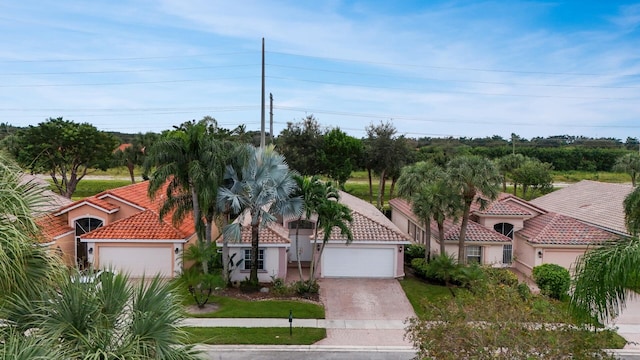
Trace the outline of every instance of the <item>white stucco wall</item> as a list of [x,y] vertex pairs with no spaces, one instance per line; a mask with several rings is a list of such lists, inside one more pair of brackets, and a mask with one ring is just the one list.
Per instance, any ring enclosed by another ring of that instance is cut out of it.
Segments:
[[[284,278],[286,275],[286,256],[283,262],[285,263],[285,273],[282,274],[280,254],[287,248],[270,246],[260,246],[260,249],[264,249],[264,258],[265,270],[258,270],[258,276],[259,282],[266,283],[272,282],[272,276]],[[231,281],[242,281],[249,278],[250,274],[250,270],[244,270],[244,262],[231,272]],[[234,263],[244,258],[244,249],[248,249],[251,247],[247,245],[248,246],[236,246],[230,247],[230,256],[237,254],[234,258]]]

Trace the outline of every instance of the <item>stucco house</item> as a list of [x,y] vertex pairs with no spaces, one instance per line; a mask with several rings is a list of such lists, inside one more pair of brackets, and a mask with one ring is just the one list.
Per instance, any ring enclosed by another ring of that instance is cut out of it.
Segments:
[[[548,210],[534,203],[503,193],[484,210],[480,210],[476,204],[472,208],[465,241],[467,262],[476,262],[497,267],[514,267],[526,275],[530,275],[533,267],[546,263],[556,263],[570,270],[577,259],[588,247],[618,238],[618,234],[567,215]],[[422,222],[412,213],[410,203],[403,199],[397,198],[390,201],[393,222],[417,243],[424,243],[425,237]],[[460,223],[448,220],[445,224],[445,245],[447,253],[457,256]],[[436,224],[432,223],[430,243],[435,254],[439,248],[439,241]]]
[[[318,268],[320,277],[398,278],[404,276],[404,245],[409,244],[409,238],[395,225],[371,204],[347,193],[340,192],[340,202],[352,209],[353,222],[350,227],[353,235],[353,241],[347,245],[346,239],[336,230],[331,233]],[[322,242],[323,234],[319,233],[318,239],[314,238],[315,219],[299,221],[295,219],[285,219],[260,229],[259,258],[259,281],[268,283],[273,277],[286,278],[288,266],[297,262],[298,256],[301,261],[307,263],[311,261],[313,246],[319,247]],[[230,243],[230,254],[235,254],[234,261],[245,258],[245,261],[233,270],[231,276],[231,281],[241,281],[249,276],[249,261],[251,254],[251,235],[249,227],[243,227],[241,234],[242,240],[238,243]],[[299,252],[295,251],[296,226],[300,227],[298,236]],[[218,240],[218,246],[222,246],[222,240]]]
[[60,254],[67,265],[85,267],[92,265],[97,268],[110,267],[129,273],[132,278],[159,274],[164,277],[173,277],[181,268],[181,255],[186,246],[196,240],[193,218],[188,218],[178,227],[172,225],[169,217],[160,222],[158,212],[162,199],[160,195],[153,201],[147,196],[148,182],[142,182],[103,192],[61,207],[38,219],[44,235],[43,245]]

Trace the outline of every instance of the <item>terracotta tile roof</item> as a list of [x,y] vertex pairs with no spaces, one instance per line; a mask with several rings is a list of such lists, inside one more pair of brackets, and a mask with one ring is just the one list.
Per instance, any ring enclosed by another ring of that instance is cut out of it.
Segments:
[[557,213],[572,217],[591,224],[623,234],[628,234],[624,221],[624,213],[623,202],[625,198],[633,189],[630,184],[620,184],[606,183],[584,180],[577,183],[555,191],[531,201],[533,204]]
[[[280,244],[285,245],[290,244],[289,235],[288,230],[281,225],[277,223],[272,223],[267,226],[259,228],[259,244]],[[241,243],[246,244],[250,244],[252,239],[251,238],[251,226],[243,226],[241,230]],[[222,239],[220,238],[217,242],[218,244],[222,244]]]
[[29,183],[43,189],[42,196],[43,194],[44,201],[32,210],[35,216],[42,215],[50,212],[67,205],[72,204],[72,200],[50,190],[49,189],[49,183],[40,177],[28,174],[22,174],[20,180],[21,185]]
[[[340,203],[349,207],[352,211],[353,222],[350,224],[354,242],[361,241],[400,242],[409,242],[409,237],[405,234],[382,213],[374,206],[354,196],[344,192],[340,192]],[[342,236],[337,228],[334,228],[331,233],[330,240],[346,240],[346,237]],[[324,236],[320,230],[318,236],[320,239]]]
[[82,239],[105,239],[124,240],[141,239],[153,240],[157,239],[161,240],[186,239],[187,235],[166,222],[160,222],[158,213],[152,210],[146,210],[126,218],[124,218],[102,227],[81,236]]
[[547,213],[525,221],[524,228],[518,231],[517,234],[525,238],[528,242],[536,244],[578,245],[584,245],[597,244],[620,237],[602,229],[589,225],[570,217],[555,213]]
[[422,223],[415,215],[412,210],[412,205],[406,200],[402,198],[395,198],[390,200],[389,199],[389,204],[392,208],[397,210],[401,213],[407,216],[417,223]]
[[41,242],[49,242],[54,238],[63,234],[74,231],[74,229],[68,226],[67,222],[64,218],[55,216],[51,214],[47,214],[36,219],[37,224],[41,228],[44,239],[41,240]]
[[522,208],[515,206],[503,201],[498,200],[491,203],[485,210],[476,212],[479,214],[491,216],[533,216],[533,213]]
[[90,204],[106,211],[110,213],[119,209],[119,207],[104,200],[94,197],[88,197],[81,200],[76,201],[61,208],[56,212],[63,213],[71,209],[75,208],[84,204]]
[[[487,228],[473,221],[469,221],[467,227],[465,238],[465,242],[481,242],[485,243],[489,242],[494,243],[496,242],[501,243],[509,243],[512,241],[510,238],[495,231]],[[445,242],[453,241],[457,242],[459,239],[461,227],[460,222],[454,224],[454,223],[449,220],[445,222]],[[432,236],[439,240],[438,235],[437,225],[432,224]]]

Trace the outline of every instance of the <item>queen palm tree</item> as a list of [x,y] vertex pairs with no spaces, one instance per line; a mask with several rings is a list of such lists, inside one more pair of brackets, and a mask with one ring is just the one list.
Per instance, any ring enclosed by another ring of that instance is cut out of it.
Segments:
[[632,186],[636,187],[636,182],[637,176],[640,172],[640,154],[635,152],[631,152],[624,155],[618,158],[615,163],[613,169],[619,172],[625,172],[629,174],[632,182]]
[[[310,220],[322,200],[326,199],[327,195],[325,186],[318,176],[309,177],[309,176],[295,175],[293,177],[297,184],[297,188],[293,195],[301,197],[302,201],[303,211],[298,218],[297,221],[295,236],[295,249],[297,256],[297,263],[301,282],[303,279],[299,248],[299,229],[300,223],[304,217],[305,220]],[[333,192],[336,196],[337,196],[337,192]]]
[[471,206],[474,201],[479,204],[482,211],[489,203],[497,198],[499,186],[501,181],[499,173],[493,163],[486,158],[478,156],[461,156],[451,160],[447,166],[453,186],[458,192],[463,200],[464,208],[463,206],[462,220],[459,239],[458,259],[459,263],[465,263],[465,240],[467,227],[469,219]]
[[640,282],[638,269],[640,269],[640,240],[637,236],[640,222],[640,189],[636,188],[633,192],[628,195],[624,202],[625,218],[628,231],[632,236],[622,238],[602,244],[587,250],[584,255],[579,258],[574,269],[575,274],[571,296],[571,310],[580,317],[587,320],[595,319],[605,321],[615,318],[624,307],[631,294],[629,287],[637,288]]
[[[321,261],[322,255],[326,244],[332,235],[333,229],[337,228],[342,236],[346,237],[346,244],[350,243],[353,239],[352,231],[349,225],[353,220],[351,213],[351,209],[344,205],[338,202],[338,199],[333,199],[329,197],[324,197],[322,201],[318,204],[316,210],[318,217],[316,228],[321,228],[323,232],[323,240],[318,255],[313,257],[310,272],[310,283],[314,283],[316,274],[317,262]],[[318,234],[316,230],[316,239]]]
[[231,209],[232,213],[238,215],[238,220],[226,226],[223,231],[224,235],[236,240],[240,239],[241,228],[246,218],[249,222],[252,236],[251,249],[251,267],[249,281],[258,284],[258,269],[259,229],[277,220],[277,215],[298,217],[302,210],[302,199],[293,195],[296,189],[296,183],[283,156],[277,153],[273,145],[262,148],[258,148],[248,145],[249,155],[246,162],[240,170],[227,166],[227,186],[220,188],[218,194],[218,207]]

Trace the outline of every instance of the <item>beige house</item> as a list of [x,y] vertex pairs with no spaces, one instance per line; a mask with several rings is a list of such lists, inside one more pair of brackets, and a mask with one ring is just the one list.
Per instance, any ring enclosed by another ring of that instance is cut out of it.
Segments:
[[[484,210],[480,210],[476,204],[472,209],[465,240],[466,262],[476,262],[497,267],[514,267],[528,276],[534,267],[546,263],[556,263],[570,270],[578,257],[590,246],[618,238],[618,234],[579,220],[573,217],[550,211],[531,202],[503,193]],[[417,243],[424,243],[425,237],[422,222],[411,212],[411,205],[404,199],[397,198],[390,201],[393,222],[404,231]],[[446,221],[445,226],[445,244],[447,253],[457,256],[460,222]],[[436,223],[432,222],[430,240],[434,254],[440,249]]]

